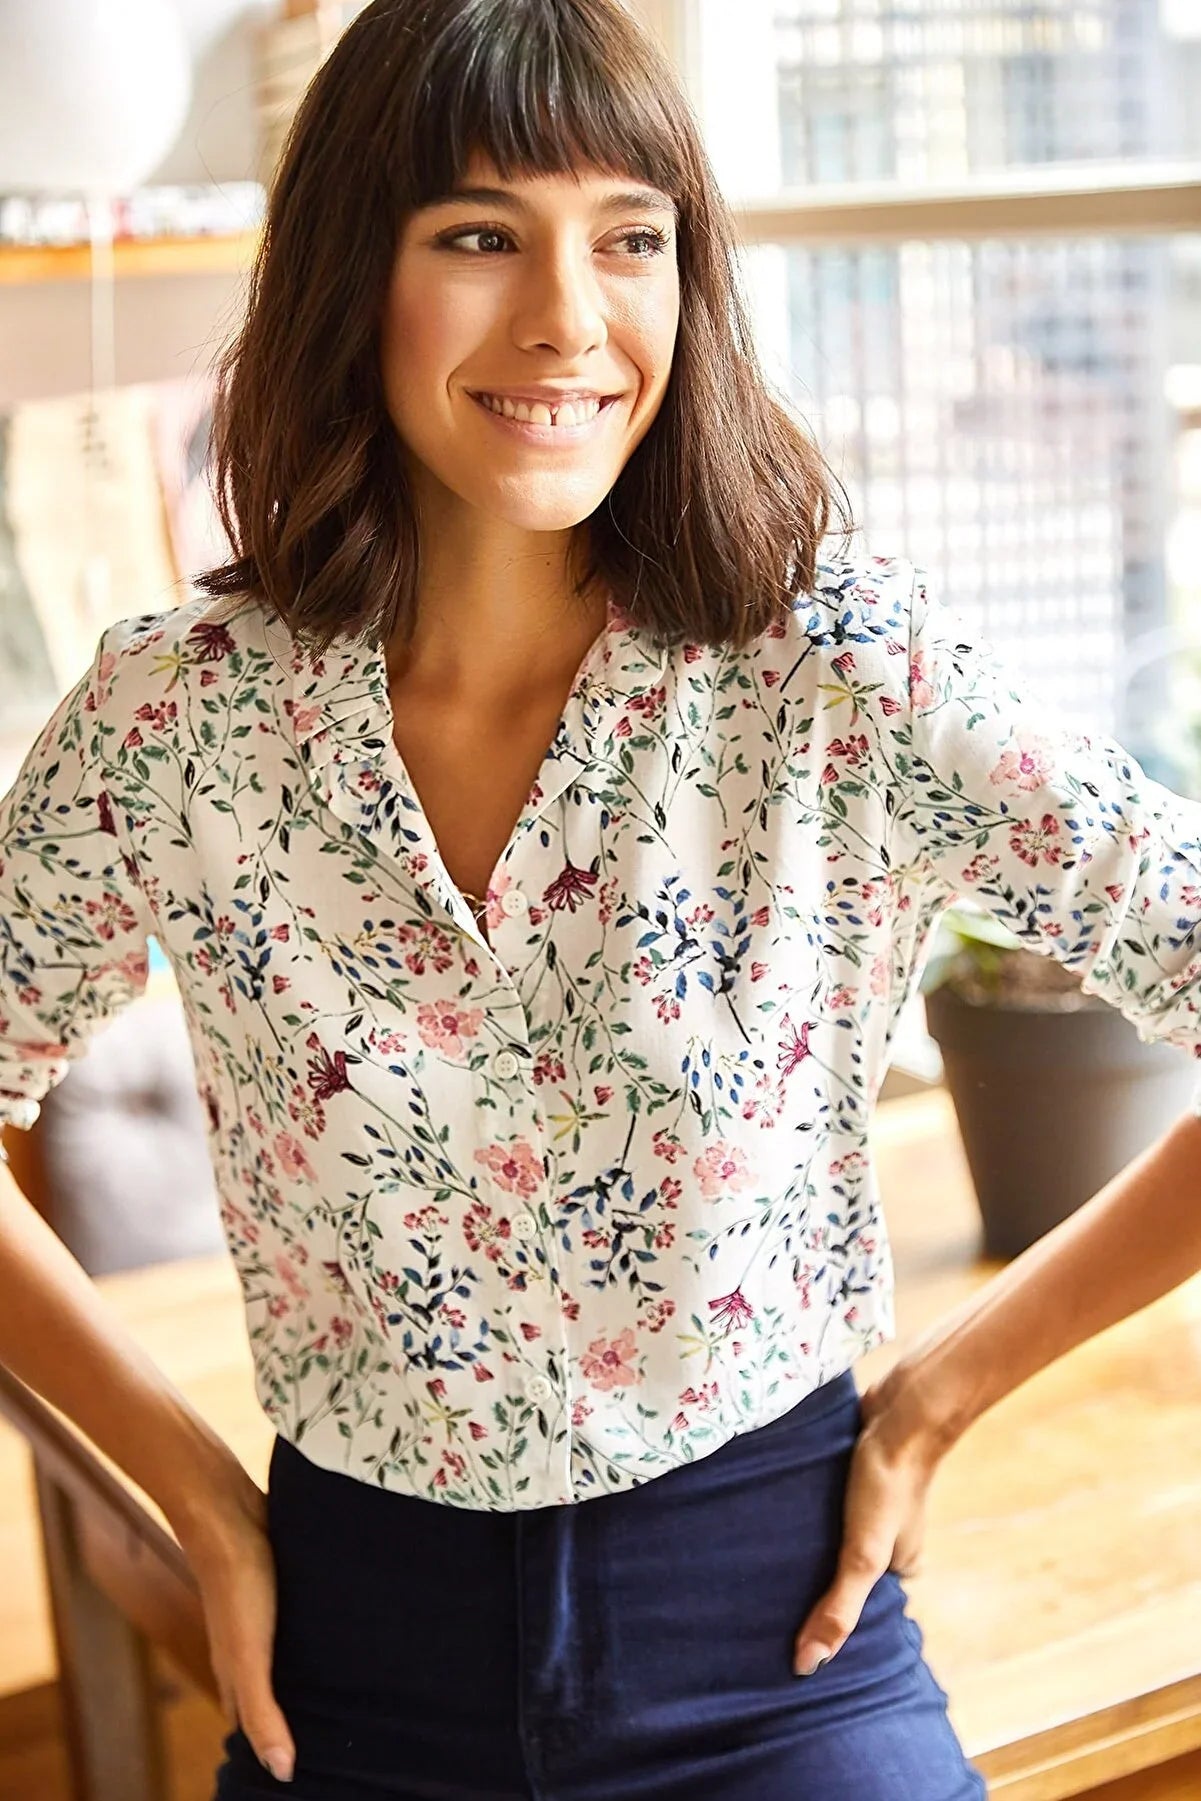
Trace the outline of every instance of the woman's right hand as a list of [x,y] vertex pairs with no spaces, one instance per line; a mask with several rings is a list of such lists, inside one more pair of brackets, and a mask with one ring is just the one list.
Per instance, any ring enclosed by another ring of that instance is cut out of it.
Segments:
[[201,1519],[193,1514],[185,1524],[171,1522],[200,1587],[211,1661],[223,1709],[231,1727],[239,1725],[262,1764],[280,1781],[292,1780],[296,1747],[272,1689],[272,1662],[276,1616],[276,1581],[274,1560],[267,1528],[267,1497],[238,1462],[221,1479],[218,1494],[207,1493]]

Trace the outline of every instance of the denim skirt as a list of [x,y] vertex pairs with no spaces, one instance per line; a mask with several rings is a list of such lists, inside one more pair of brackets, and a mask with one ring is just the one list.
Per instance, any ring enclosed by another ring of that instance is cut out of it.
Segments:
[[278,1783],[259,1763],[239,1727],[226,1736],[213,1801],[292,1795],[295,1801],[978,1801],[988,1790],[955,1735],[899,1577],[881,1576],[845,1646],[811,1678],[792,1674],[793,1639],[810,1608],[835,1576],[848,1470],[862,1422],[861,1399],[850,1370],[815,1389],[781,1417],[634,1489],[573,1504],[507,1513],[468,1510],[390,1492],[316,1465],[279,1437],[270,1460],[268,1520],[279,1582],[272,1680],[297,1748],[294,1780]]

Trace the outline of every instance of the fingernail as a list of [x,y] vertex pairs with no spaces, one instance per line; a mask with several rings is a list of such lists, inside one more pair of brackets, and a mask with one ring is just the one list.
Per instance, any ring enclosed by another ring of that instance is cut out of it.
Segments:
[[276,1780],[286,1782],[292,1780],[293,1772],[290,1755],[283,1749],[274,1748],[261,1753],[260,1762]]
[[799,1676],[811,1676],[829,1660],[829,1654],[824,1647],[808,1647],[799,1654],[794,1667],[794,1673]]

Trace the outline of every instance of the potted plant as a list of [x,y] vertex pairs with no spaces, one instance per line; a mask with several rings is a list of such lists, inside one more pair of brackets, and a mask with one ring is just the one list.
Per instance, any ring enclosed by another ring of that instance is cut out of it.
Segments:
[[1133,1025],[1109,1003],[1083,992],[1078,973],[1021,942],[989,915],[962,901],[946,909],[921,985],[930,1034],[938,1044],[984,1226],[984,1255],[1005,1260],[1012,1259],[1091,1197],[1187,1109],[1196,1083],[1196,1062],[1177,1046],[1141,1042]]

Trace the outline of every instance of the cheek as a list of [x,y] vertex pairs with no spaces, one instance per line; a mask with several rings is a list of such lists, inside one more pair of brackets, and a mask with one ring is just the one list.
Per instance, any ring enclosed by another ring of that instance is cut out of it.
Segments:
[[419,273],[401,270],[391,284],[381,330],[381,365],[386,390],[393,404],[428,406],[438,395],[445,398],[448,382],[456,369],[468,361],[488,328],[489,302],[483,284],[450,284],[439,280],[427,262]]
[[680,306],[678,287],[674,284],[649,284],[626,303],[623,325],[631,351],[643,371],[648,386],[656,389],[665,385],[670,372],[678,331]]

